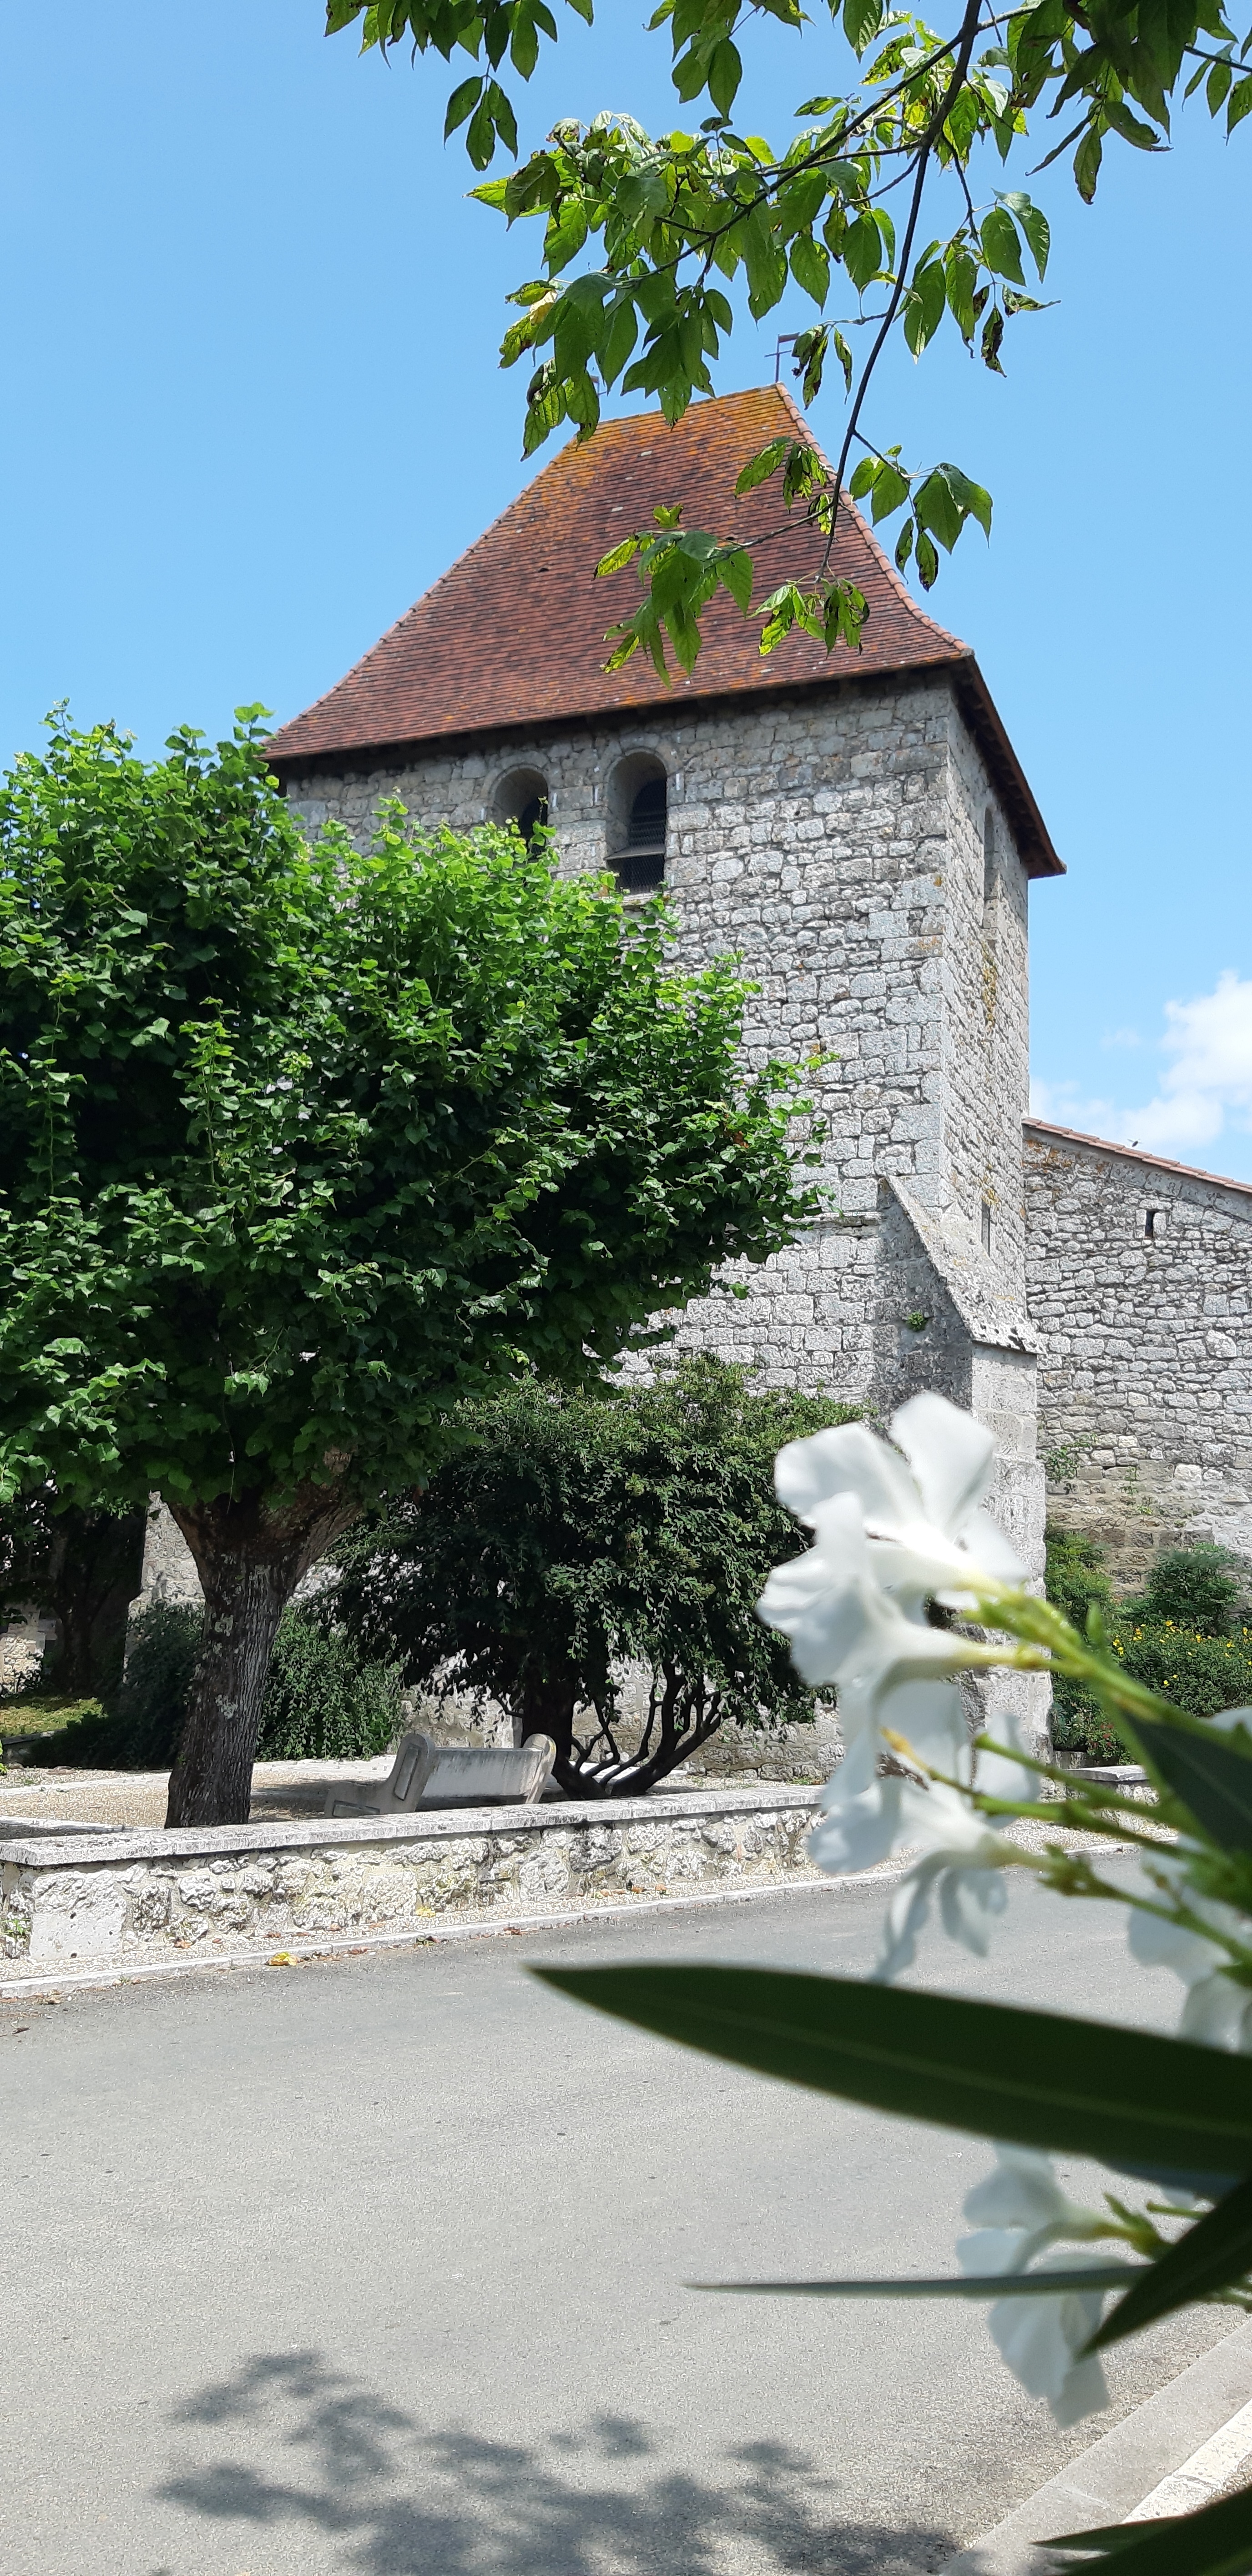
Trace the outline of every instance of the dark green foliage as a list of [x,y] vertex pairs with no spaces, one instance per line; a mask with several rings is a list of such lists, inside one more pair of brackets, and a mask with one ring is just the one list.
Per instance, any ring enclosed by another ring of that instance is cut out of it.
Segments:
[[655,1320],[706,1291],[726,1260],[761,1260],[790,1240],[814,1205],[787,1146],[799,1075],[775,1064],[744,1073],[739,1045],[745,987],[728,959],[692,977],[671,973],[663,903],[631,916],[599,878],[565,878],[512,832],[419,832],[395,806],[363,855],[338,831],[308,844],[264,763],[254,709],[214,752],[187,732],[147,765],[107,726],[85,735],[57,725],[44,758],[23,757],[0,786],[0,1495],[46,1487],[89,1508],[167,1501],[193,1554],[210,1614],[170,1797],[169,1822],[207,1824],[245,1818],[267,1663],[281,1612],[308,1568],[376,1495],[427,1474],[442,1453],[444,1416],[530,1365],[568,1381],[664,1334]]
[[40,1685],[67,1697],[87,1697],[116,1690],[120,1680],[128,1611],[141,1581],[145,1518],[141,1508],[123,1512],[63,1505],[50,1482],[0,1505],[0,1597],[6,1606],[33,1604],[57,1620],[57,1639],[46,1651]]
[[401,1675],[396,1663],[360,1663],[349,1640],[335,1630],[329,1632],[303,1608],[291,1608],[280,1623],[264,1697],[258,1753],[262,1760],[357,1759],[384,1753],[395,1740],[400,1727]]
[[1128,1672],[1177,1706],[1202,1719],[1232,1707],[1252,1705],[1252,1630],[1245,1628],[1228,1637],[1199,1635],[1166,1623],[1157,1627],[1118,1620],[1109,1641]]
[[[361,1664],[347,1639],[314,1620],[306,1608],[289,1608],[280,1621],[263,1704],[257,1759],[363,1758],[384,1752],[398,1732],[401,1684],[396,1666]],[[79,1719],[43,1741],[39,1758],[47,1764],[108,1769],[165,1770],[173,1763],[186,1713],[203,1627],[203,1613],[192,1605],[154,1605],[137,1619],[123,1685],[108,1709]]]
[[661,909],[627,919],[599,879],[562,880],[511,833],[422,834],[395,808],[363,858],[340,833],[309,847],[263,762],[253,724],[212,753],[191,733],[172,738],[168,759],[144,765],[111,730],[54,732],[45,758],[25,757],[0,787],[0,1486],[34,1488],[53,1475],[64,1499],[144,1504],[154,1488],[177,1506],[340,1485],[362,1501],[427,1469],[445,1409],[515,1371],[522,1351],[548,1374],[585,1375],[647,1329],[647,1316],[702,1292],[727,1257],[765,1258],[805,1215],[785,1141],[792,1073],[772,1066],[744,1084],[737,1063],[743,987],[725,961],[693,979],[670,976]]
[[[1237,1560],[1220,1548],[1205,1546],[1164,1552],[1154,1567],[1142,1600],[1115,1603],[1099,1545],[1083,1534],[1048,1529],[1046,1594],[1083,1634],[1092,1605],[1105,1617],[1110,1647],[1129,1674],[1193,1716],[1205,1719],[1233,1706],[1252,1705],[1252,1629],[1232,1626],[1232,1613],[1242,1590]],[[1093,1762],[1118,1762],[1131,1758],[1111,1721],[1080,1681],[1058,1676],[1054,1684],[1053,1738],[1059,1750],[1080,1750]]]
[[[771,1566],[796,1551],[800,1533],[773,1495],[773,1457],[783,1442],[849,1416],[849,1407],[788,1393],[752,1391],[744,1371],[702,1356],[685,1360],[650,1387],[562,1394],[530,1381],[461,1416],[462,1446],[423,1490],[340,1544],[338,1585],[325,1595],[326,1615],[348,1628],[363,1655],[397,1658],[410,1685],[482,1693],[502,1703],[522,1730],[554,1736],[561,1784],[580,1795],[637,1791],[663,1776],[723,1722],[788,1724],[812,1715],[813,1697],[798,1679],[783,1641],[756,1618],[755,1604]],[[616,1741],[623,1661],[645,1666],[653,1682],[649,1726],[638,1754],[622,1753]],[[577,1734],[576,1711],[595,1713]]]
[[1126,1604],[1124,1609],[1144,1625],[1160,1626],[1169,1623],[1215,1639],[1232,1632],[1237,1611],[1247,1592],[1246,1570],[1229,1550],[1208,1543],[1165,1551],[1155,1560],[1142,1598]]
[[1082,1635],[1086,1631],[1089,1608],[1094,1604],[1110,1622],[1115,1612],[1111,1585],[1104,1567],[1104,1552],[1095,1541],[1081,1533],[1062,1529],[1050,1524],[1046,1531],[1046,1597],[1058,1607]]

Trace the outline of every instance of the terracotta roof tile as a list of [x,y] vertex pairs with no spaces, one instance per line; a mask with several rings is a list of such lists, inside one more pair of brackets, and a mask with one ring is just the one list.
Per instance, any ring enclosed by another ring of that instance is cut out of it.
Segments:
[[[683,502],[685,521],[752,544],[780,517],[776,484],[736,499],[733,486],[744,464],[772,435],[812,433],[785,388],[774,386],[695,403],[672,430],[656,412],[606,421],[586,445],[571,442],[468,550],[329,693],[273,736],[269,750],[282,776],[329,760],[507,728],[536,726],[618,712],[937,666],[949,668],[1007,797],[1023,856],[1034,873],[1058,873],[1060,866],[970,653],[917,605],[850,504],[842,514],[832,568],[860,585],[871,609],[860,654],[839,645],[830,657],[811,638],[794,632],[767,658],[759,653],[759,630],[721,593],[704,618],[705,642],[693,674],[666,687],[642,651],[611,678],[604,673],[606,628],[631,610],[639,592],[633,569],[598,583],[593,566],[624,534],[650,525],[653,506]],[[785,578],[811,580],[820,569],[823,541],[798,511],[784,533],[757,558],[758,596]]]

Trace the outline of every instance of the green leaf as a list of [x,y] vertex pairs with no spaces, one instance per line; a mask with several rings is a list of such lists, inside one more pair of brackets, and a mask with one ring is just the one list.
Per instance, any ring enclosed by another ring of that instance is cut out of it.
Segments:
[[928,530],[945,550],[950,552],[958,539],[963,523],[962,509],[953,491],[945,468],[938,466],[919,484],[914,501],[915,511],[920,526]]
[[830,260],[828,251],[810,235],[801,233],[790,246],[790,267],[795,280],[821,309],[829,289]]
[[919,525],[916,546],[916,561],[918,576],[925,591],[929,591],[937,580],[939,569],[938,553],[931,537]]
[[742,65],[738,50],[730,38],[725,38],[714,47],[710,63],[707,86],[714,105],[720,114],[728,115],[736,97],[742,76]]
[[1017,221],[1030,249],[1040,280],[1045,274],[1050,250],[1050,228],[1046,217],[1027,195],[1021,192],[1013,192],[1005,195],[1002,201]]
[[1182,1718],[1179,1723],[1136,1717],[1131,1728],[1146,1762],[1164,1788],[1179,1798],[1205,1834],[1225,1849],[1252,1853],[1252,1710],[1228,1712],[1248,1722],[1240,1731],[1247,1747],[1199,1721]]
[[848,487],[851,498],[857,502],[865,497],[873,488],[880,470],[880,461],[874,455],[867,455],[859,461],[852,474]]
[[948,487],[962,512],[975,518],[990,538],[993,507],[991,496],[984,488],[977,485],[956,465],[946,462],[939,469],[947,481]]
[[628,1967],[536,1971],[559,1990],[645,2028],[734,2063],[891,2113],[1052,2151],[1088,2155],[1111,2163],[1139,2160],[1239,2176],[1252,2170],[1252,2062],[1182,2041],[1095,2022],[842,1979],[744,1968]]
[[738,477],[734,488],[736,495],[743,495],[771,477],[779,468],[789,452],[792,442],[789,437],[783,436],[771,441],[753,456]]
[[860,214],[848,227],[842,246],[842,258],[852,284],[861,291],[881,272],[883,253],[882,241],[878,226],[869,214]]
[[1038,2542],[1037,2546],[1072,2556],[1081,2553],[1088,2564],[1115,2561],[1118,2576],[1247,2576],[1252,2567],[1252,2491],[1246,2488],[1188,2515],[1163,2517],[1138,2524],[1108,2526]]
[[1074,167],[1075,179],[1080,195],[1087,204],[1091,203],[1095,195],[1103,149],[1102,128],[1092,124],[1084,135],[1075,154]]
[[843,0],[842,17],[843,29],[849,43],[858,57],[862,56],[881,25],[883,14],[882,0]]
[[737,549],[722,560],[718,567],[718,578],[735,600],[741,611],[746,615],[750,611],[753,576],[753,558],[747,550]]
[[968,251],[958,244],[951,245],[945,260],[945,287],[949,307],[959,330],[966,341],[972,340],[976,318],[974,301],[977,279],[977,269]]
[[903,319],[903,327],[906,343],[915,357],[920,355],[936,330],[944,312],[946,299],[945,271],[939,261],[932,258],[927,264],[916,269],[905,299]]
[[484,87],[482,76],[468,78],[457,87],[450,97],[445,118],[444,133],[445,142],[468,119],[478,102]]
[[1003,339],[1004,319],[1002,312],[994,304],[986,315],[981,336],[981,353],[984,364],[993,371],[1003,374],[999,358],[999,350]]
[[635,535],[623,540],[619,545],[608,552],[596,565],[595,572],[597,578],[611,575],[623,568],[633,560],[642,542],[639,536]]
[[980,241],[986,265],[995,273],[1006,277],[1019,285],[1025,284],[1017,228],[1005,205],[999,203],[989,211],[980,228]]
[[908,499],[911,479],[889,462],[883,462],[875,482],[871,506],[873,523],[877,525],[896,510]]
[[1056,2296],[1066,2292],[1119,2288],[1151,2269],[1151,2265],[1112,2261],[1105,2265],[1013,2275],[993,2274],[915,2278],[714,2282],[694,2282],[684,2285],[695,2291],[729,2294],[885,2298],[939,2297],[977,2301],[1012,2296]]
[[898,537],[895,550],[895,560],[898,570],[904,571],[912,553],[915,524],[911,515],[905,522]]
[[760,319],[780,301],[789,276],[787,258],[761,211],[757,209],[742,230],[743,255],[748,279],[750,311],[755,319]]
[[1227,109],[1227,130],[1228,136],[1252,111],[1252,73],[1239,81],[1231,93]]
[[1159,2318],[1242,2281],[1252,2266],[1252,2179],[1244,2179],[1161,2256],[1130,2289],[1090,2341],[1091,2351],[1121,2340]]

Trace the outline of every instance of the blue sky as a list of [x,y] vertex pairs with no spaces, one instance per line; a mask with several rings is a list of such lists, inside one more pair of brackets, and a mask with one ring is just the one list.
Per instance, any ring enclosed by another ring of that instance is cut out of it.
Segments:
[[[320,0],[220,0],[210,12],[143,0],[31,10],[8,0],[0,19],[0,306],[6,325],[0,759],[35,741],[44,710],[65,697],[79,722],[114,715],[150,753],[179,721],[222,731],[236,702],[260,700],[284,719],[328,686],[529,478],[519,456],[523,372],[496,368],[503,293],[532,267],[530,238],[467,202],[464,156],[441,143],[445,67],[358,59],[352,38],[322,39]],[[1252,184],[1252,123],[1229,146],[1194,108],[1169,155],[1153,161],[1113,146],[1093,213],[1058,169],[1036,184],[1053,220],[1052,310],[1009,333],[1006,384],[937,346],[917,369],[902,355],[884,380],[871,428],[916,461],[951,456],[995,493],[995,537],[965,536],[931,608],[975,647],[1070,872],[1034,893],[1034,1068],[1043,1114],[1252,1179],[1252,937],[1249,930],[1249,518],[1241,496],[1252,378],[1247,240]],[[658,127],[678,122],[661,39],[645,38],[637,0],[601,0],[602,27],[569,30],[527,99],[524,142],[559,115],[627,105]],[[771,32],[749,48],[762,129],[782,136],[791,107],[830,81],[835,48],[815,23],[798,42]],[[719,388],[764,381],[777,335],[812,316],[800,296],[734,343]],[[828,447],[840,422],[833,389],[813,414]]]

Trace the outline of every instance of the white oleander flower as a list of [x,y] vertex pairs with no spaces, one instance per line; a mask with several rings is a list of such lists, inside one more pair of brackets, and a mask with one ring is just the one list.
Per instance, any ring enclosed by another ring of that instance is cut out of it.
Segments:
[[[956,2247],[961,2267],[968,2274],[980,2276],[1054,2270],[1074,2271],[1101,2264],[1107,2258],[1096,2254],[1047,2252],[1064,2239],[1081,2246],[1110,2231],[1105,2215],[1070,2201],[1056,2180],[1050,2157],[1031,2150],[999,2145],[996,2168],[966,2197],[965,2216],[982,2223]],[[1031,2395],[1048,2399],[1057,2422],[1065,2426],[1108,2404],[1108,2393],[1099,2357],[1077,2358],[1100,2322],[1107,2292],[1067,2290],[1054,2298],[1038,2295],[997,2299],[989,2310],[989,2328],[1006,2364]]]
[[[1142,1965],[1167,1967],[1188,1987],[1179,2023],[1179,2034],[1202,2044],[1242,2053],[1252,2053],[1252,1990],[1224,1973],[1229,1954],[1219,1944],[1159,1916],[1131,1908],[1127,1935],[1132,1956]],[[1153,1863],[1154,1877],[1164,1878],[1193,1911],[1217,1930],[1247,1941],[1248,1922],[1233,1909],[1194,1890],[1186,1883],[1185,1864],[1165,1857]]]
[[927,1392],[911,1399],[891,1419],[894,1449],[860,1422],[827,1429],[781,1449],[774,1465],[778,1498],[802,1520],[820,1531],[823,1513],[836,1498],[851,1497],[858,1503],[867,1537],[873,1580],[918,1615],[925,1600],[932,1597],[958,1608],[969,1606],[977,1594],[1024,1581],[1026,1570],[995,1523],[980,1507],[991,1477],[995,1445],[993,1433],[939,1395]]
[[[932,1901],[937,1898],[941,1922],[947,1934],[980,1957],[987,1953],[993,1919],[1004,1912],[1008,1895],[1001,1871],[1018,1857],[1014,1847],[953,1789],[940,1782],[925,1789],[900,1781],[899,1844],[922,1846],[922,1855],[904,1875],[887,1908],[884,1949],[874,1973],[879,1981],[889,1982],[914,1960],[917,1936],[929,1917]],[[810,1847],[818,1858],[816,1835]]]

